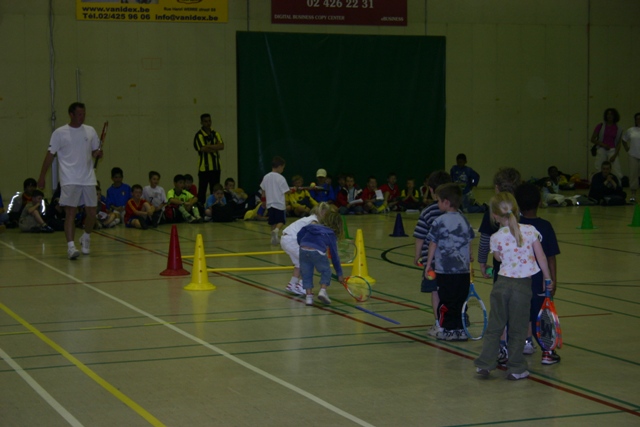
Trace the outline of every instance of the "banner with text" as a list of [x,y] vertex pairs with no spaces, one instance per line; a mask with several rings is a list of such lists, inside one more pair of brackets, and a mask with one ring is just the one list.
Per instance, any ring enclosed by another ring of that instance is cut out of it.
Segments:
[[226,23],[228,19],[228,0],[133,0],[129,3],[118,0],[76,0],[76,15],[78,20],[91,20],[129,22],[180,22],[209,23]]
[[383,26],[407,26],[407,0],[272,0],[272,24],[303,24],[326,25],[360,25]]

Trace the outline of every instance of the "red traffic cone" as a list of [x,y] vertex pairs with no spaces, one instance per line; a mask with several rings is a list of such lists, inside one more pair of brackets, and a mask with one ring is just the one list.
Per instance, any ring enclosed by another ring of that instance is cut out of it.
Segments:
[[170,245],[168,258],[167,263],[167,268],[159,275],[168,276],[180,276],[189,275],[190,273],[184,269],[183,270],[182,259],[179,242],[176,225],[172,225],[171,233],[170,238]]

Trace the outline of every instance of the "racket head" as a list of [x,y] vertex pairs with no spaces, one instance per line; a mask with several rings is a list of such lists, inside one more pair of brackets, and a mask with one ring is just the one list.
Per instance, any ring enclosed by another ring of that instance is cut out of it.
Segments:
[[471,282],[469,294],[462,308],[462,321],[463,327],[469,339],[474,340],[478,340],[482,339],[487,328],[488,322],[487,310],[484,303],[476,292],[472,283]]
[[348,239],[338,240],[338,253],[341,263],[349,264],[354,262],[357,254],[357,248],[353,240]]
[[536,335],[541,346],[546,351],[553,351],[558,345],[559,341],[561,338],[561,331],[559,331],[559,320],[553,309],[552,302],[549,296],[547,295],[539,312],[536,323]]
[[343,285],[345,288],[354,299],[359,302],[367,301],[371,295],[371,285],[364,277],[360,276],[349,276],[343,279]]

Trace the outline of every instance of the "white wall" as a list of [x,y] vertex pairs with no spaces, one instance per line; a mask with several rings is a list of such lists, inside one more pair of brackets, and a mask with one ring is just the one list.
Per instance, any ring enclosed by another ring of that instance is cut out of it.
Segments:
[[[191,144],[202,111],[212,113],[214,126],[228,144],[223,154],[223,176],[237,177],[235,31],[261,31],[404,35],[443,35],[447,37],[447,105],[446,166],[453,165],[457,153],[466,152],[470,163],[483,177],[481,184],[488,186],[497,167],[509,165],[520,169],[524,177],[543,175],[551,163],[566,172],[578,172],[585,176],[593,168],[587,140],[606,107],[619,109],[624,127],[632,126],[632,115],[640,110],[639,54],[640,27],[634,19],[640,16],[640,2],[617,0],[514,1],[510,0],[409,0],[408,27],[370,27],[271,25],[269,0],[229,0],[229,23],[214,24],[84,22],[75,20],[75,2],[70,0],[53,0],[57,127],[67,122],[66,107],[76,99],[76,70],[80,70],[81,100],[87,104],[88,122],[99,132],[105,119],[111,123],[104,158],[97,175],[105,188],[109,183],[109,168],[117,165],[124,169],[126,183],[146,183],[149,169],[160,170],[166,189],[175,173],[196,173],[196,156]],[[48,2],[38,0],[0,2],[0,190],[6,200],[28,176],[37,178],[51,131]]]

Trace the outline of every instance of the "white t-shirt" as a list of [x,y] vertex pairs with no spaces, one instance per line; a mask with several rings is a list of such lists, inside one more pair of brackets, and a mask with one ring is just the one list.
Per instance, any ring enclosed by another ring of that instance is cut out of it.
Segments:
[[286,207],[285,198],[285,193],[289,191],[290,189],[285,178],[280,174],[276,172],[270,172],[264,176],[260,186],[264,191],[267,209],[272,207],[284,211]]
[[623,141],[628,142],[630,146],[629,155],[637,159],[640,159],[640,127],[632,127],[625,131],[622,137]]
[[167,197],[164,189],[159,185],[154,188],[148,185],[143,188],[142,198],[149,202],[153,206],[157,208],[161,206],[164,202],[165,205],[167,202]]
[[315,221],[316,223],[318,220],[316,215],[310,215],[295,221],[285,228],[283,230],[283,235],[297,237],[298,232],[304,227],[310,224]]
[[520,230],[524,241],[523,246],[518,247],[515,237],[511,233],[508,227],[502,227],[490,237],[490,247],[492,252],[499,252],[502,260],[498,274],[506,277],[517,278],[524,278],[532,276],[540,270],[537,263],[533,248],[533,242],[536,240],[542,241],[542,237],[535,227],[531,225],[520,224]]
[[55,130],[51,136],[49,148],[49,152],[57,155],[59,166],[59,176],[61,185],[80,185],[87,186],[91,185],[95,186],[97,183],[93,167],[93,162],[92,151],[99,149],[100,143],[96,132],[94,128],[86,125],[82,125],[78,128],[71,127],[67,124]]

